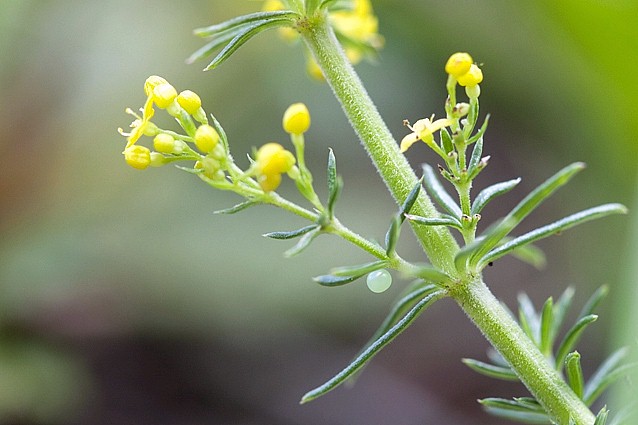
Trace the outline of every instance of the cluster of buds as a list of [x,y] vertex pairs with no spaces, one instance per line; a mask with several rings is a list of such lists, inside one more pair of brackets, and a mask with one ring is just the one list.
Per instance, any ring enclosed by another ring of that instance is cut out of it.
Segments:
[[450,80],[456,82],[460,85],[466,88],[466,93],[469,98],[478,98],[480,91],[479,83],[481,83],[483,79],[483,73],[479,66],[474,63],[472,58],[468,53],[460,52],[452,55],[448,60],[445,66],[445,70],[449,75]]
[[[145,169],[151,166],[159,166],[178,161],[194,161],[191,171],[220,188],[237,191],[240,186],[234,183],[252,180],[255,187],[260,188],[263,193],[274,191],[279,187],[283,174],[288,174],[293,180],[303,180],[303,176],[309,176],[303,161],[304,134],[310,126],[310,115],[306,106],[301,103],[292,104],[285,112],[282,123],[285,131],[290,135],[297,152],[297,157],[281,145],[275,142],[267,143],[256,150],[251,166],[245,172],[235,165],[230,155],[223,131],[217,122],[213,119],[214,126],[209,123],[200,98],[197,94],[189,90],[179,92],[162,77],[152,76],[145,81],[144,88],[147,99],[140,110],[141,116],[128,108],[127,112],[135,117],[129,132],[119,131],[128,140],[123,153],[126,163],[136,169]],[[186,134],[180,134],[174,131],[161,129],[151,121],[157,108],[165,111],[176,119]],[[152,137],[152,149],[138,143],[143,136]],[[302,171],[295,165],[299,161]]]

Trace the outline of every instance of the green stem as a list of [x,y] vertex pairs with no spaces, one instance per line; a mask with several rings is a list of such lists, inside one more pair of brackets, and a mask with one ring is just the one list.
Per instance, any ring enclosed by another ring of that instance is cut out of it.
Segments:
[[489,290],[481,279],[477,278],[466,285],[456,287],[451,290],[451,295],[475,324],[509,364],[529,390],[556,422],[561,425],[568,425],[570,416],[576,425],[592,425],[595,420],[594,415],[569,387],[562,377],[549,363],[533,342],[529,339],[511,316]]
[[[322,69],[325,77],[341,104],[345,113],[391,193],[399,204],[403,202],[418,180],[410,165],[400,151],[397,143],[383,120],[337,41],[333,31],[322,12],[298,23],[298,28],[317,62]],[[458,251],[458,246],[448,229],[443,226],[414,226],[413,228],[432,264],[451,275],[456,275],[452,253]],[[410,213],[426,217],[438,217],[435,207],[425,193],[421,191],[420,195]]]
[[[415,226],[414,230],[432,264],[452,276],[460,278],[450,289],[450,294],[492,344],[510,364],[523,382],[558,424],[567,425],[571,417],[576,425],[592,425],[595,419],[592,413],[578,398],[555,370],[549,364],[537,348],[480,279],[469,276],[459,276],[454,266],[454,258],[459,246],[444,226]],[[401,203],[417,182],[417,178],[398,146],[338,43],[325,15],[319,13],[299,22],[298,28],[353,127],[384,181],[397,202]],[[430,199],[422,191],[411,212],[426,217],[438,217],[437,213]]]

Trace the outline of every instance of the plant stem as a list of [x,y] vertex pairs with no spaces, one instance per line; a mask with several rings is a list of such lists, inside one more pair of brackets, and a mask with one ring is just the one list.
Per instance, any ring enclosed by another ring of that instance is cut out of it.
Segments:
[[[399,204],[403,202],[418,180],[410,165],[400,151],[397,143],[383,120],[337,41],[333,31],[322,12],[317,14],[299,23],[298,27],[337,98],[340,102],[346,115],[391,193]],[[458,246],[448,229],[443,226],[414,226],[413,228],[432,264],[451,275],[457,274],[451,253],[458,251]],[[427,195],[422,190],[410,213],[426,217],[437,217],[438,213]]]
[[568,425],[570,416],[576,425],[592,425],[596,419],[593,414],[571,389],[557,371],[548,363],[546,359],[497,299],[493,295],[481,279],[477,278],[466,285],[460,285],[451,290],[451,295],[475,324],[509,364],[529,390],[555,421],[561,425]]
[[[442,226],[414,226],[414,231],[432,264],[452,276],[459,279],[450,287],[450,294],[497,350],[502,354],[531,392],[559,425],[568,425],[570,416],[576,425],[593,425],[595,418],[589,409],[580,401],[558,373],[551,367],[541,353],[480,279],[472,276],[460,276],[454,265],[454,259],[458,246],[448,229]],[[417,178],[367,93],[360,80],[347,59],[323,13],[318,13],[299,22],[298,28],[353,127],[391,193],[398,203],[402,202],[417,182]],[[428,196],[422,190],[411,212],[426,217],[438,217],[437,212]]]

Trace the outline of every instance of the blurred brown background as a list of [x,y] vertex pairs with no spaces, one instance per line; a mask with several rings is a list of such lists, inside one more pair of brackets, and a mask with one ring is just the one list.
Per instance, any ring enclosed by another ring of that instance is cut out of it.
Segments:
[[[0,424],[142,424],[165,425],[226,424],[254,425],[287,424],[505,424],[482,413],[475,400],[480,397],[525,395],[524,389],[478,376],[459,363],[462,357],[484,358],[487,343],[451,301],[439,302],[371,363],[352,389],[342,388],[308,405],[298,406],[300,395],[340,370],[372,333],[405,283],[396,278],[392,290],[376,296],[359,283],[336,289],[320,288],[309,279],[332,268],[369,259],[344,242],[324,236],[300,257],[285,260],[280,254],[291,245],[261,238],[262,232],[292,229],[304,223],[270,207],[253,208],[234,217],[211,214],[238,201],[236,196],[211,190],[194,177],[171,167],[140,172],[125,165],[120,154],[124,144],[116,129],[131,123],[124,107],[138,108],[144,102],[143,83],[148,75],[161,74],[179,89],[194,89],[223,124],[239,162],[250,148],[272,140],[287,142],[279,121],[289,103],[303,100],[313,113],[313,126],[307,136],[309,164],[322,182],[328,146],[333,147],[346,185],[337,215],[363,235],[382,239],[394,207],[327,87],[306,78],[301,47],[289,48],[272,32],[257,37],[217,71],[202,73],[205,62],[187,66],[183,60],[202,43],[190,34],[193,28],[259,9],[258,2],[228,0],[156,1],[4,0],[0,2],[0,275]],[[638,6],[634,0],[572,0],[531,2],[379,0],[374,3],[386,43],[378,64],[357,67],[397,139],[406,134],[401,122],[442,113],[445,94],[443,64],[451,52],[468,50],[484,69],[482,111],[492,115],[485,151],[493,160],[476,185],[523,176],[520,188],[489,207],[484,217],[487,224],[560,167],[577,160],[588,162],[588,169],[529,219],[524,230],[596,204],[618,201],[632,206],[636,177]],[[636,335],[629,317],[638,301],[632,272],[638,219],[634,214],[599,221],[540,243],[550,260],[542,272],[511,259],[503,259],[485,273],[495,293],[512,308],[518,292],[527,291],[538,305],[573,284],[580,305],[599,284],[610,284],[611,295],[581,348],[586,375],[622,337],[635,344]],[[422,261],[419,250],[405,231],[400,250],[405,257]],[[415,166],[436,158],[420,144],[408,153]]]

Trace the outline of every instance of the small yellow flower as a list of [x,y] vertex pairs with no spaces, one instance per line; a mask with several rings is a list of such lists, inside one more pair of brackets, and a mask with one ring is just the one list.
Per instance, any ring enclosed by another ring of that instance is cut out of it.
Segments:
[[298,135],[304,133],[309,129],[311,122],[310,114],[305,104],[301,103],[295,103],[288,107],[283,116],[282,124],[285,131],[290,134],[294,134]]
[[283,10],[284,8],[284,4],[279,0],[266,0],[263,5],[262,7],[262,11],[266,12]]
[[427,144],[433,143],[433,134],[437,131],[452,124],[452,120],[446,119],[439,119],[433,122],[434,114],[432,117],[419,120],[412,126],[408,124],[406,124],[413,132],[404,137],[401,142],[400,147],[401,152],[405,152],[415,143],[419,140],[421,140]]
[[173,86],[168,83],[158,84],[152,91],[153,100],[159,108],[164,109],[171,105],[177,96],[177,91]]
[[472,64],[469,69],[466,73],[460,76],[456,77],[458,82],[462,86],[471,87],[477,85],[483,81],[483,74],[480,68],[476,65]]
[[142,170],[147,168],[151,163],[151,153],[149,149],[143,146],[133,145],[125,149],[123,153],[125,157],[127,164],[134,168]]
[[153,102],[150,96],[141,110],[143,115],[141,117],[128,107],[125,112],[137,118],[132,122],[130,126],[132,129],[129,133],[125,133],[120,127],[118,130],[120,134],[127,137],[127,143],[126,148],[134,145],[141,136],[146,134],[151,135],[158,130],[150,120],[154,116]]
[[200,151],[204,153],[209,153],[214,150],[217,145],[219,141],[220,137],[216,130],[211,126],[207,124],[203,124],[197,128],[194,139],[195,144]]
[[163,84],[168,84],[168,81],[162,77],[154,75],[147,78],[144,85],[145,94],[149,97],[151,97],[156,86]]
[[445,71],[457,79],[468,72],[473,63],[472,57],[467,53],[462,52],[458,52],[450,56],[445,66]]
[[159,133],[153,140],[153,144],[155,151],[163,153],[173,153],[175,149],[175,139],[171,135],[163,133]]
[[260,148],[256,154],[256,159],[255,168],[258,182],[264,191],[273,191],[278,187],[281,181],[281,174],[289,172],[293,167],[296,161],[294,155],[290,152],[286,150],[278,143],[267,143]]
[[189,90],[183,90],[177,97],[177,101],[179,104],[188,114],[193,115],[197,113],[201,107],[202,103],[200,97],[195,93]]

